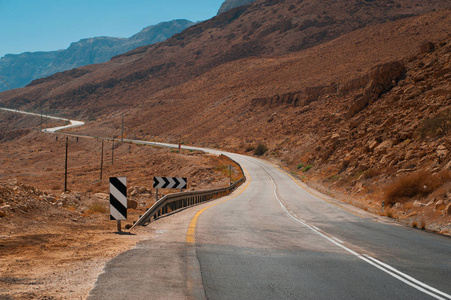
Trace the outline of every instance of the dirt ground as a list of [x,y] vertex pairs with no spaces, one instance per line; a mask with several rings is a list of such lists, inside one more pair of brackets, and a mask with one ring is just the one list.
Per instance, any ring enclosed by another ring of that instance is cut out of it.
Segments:
[[[120,253],[130,249],[138,242],[150,238],[141,227],[130,232],[124,229],[127,224],[132,224],[155,200],[155,191],[151,188],[153,176],[173,176],[188,177],[188,190],[197,190],[227,186],[229,182],[227,168],[230,162],[227,158],[207,155],[201,152],[179,151],[116,142],[113,162],[112,157],[112,142],[104,142],[104,156],[102,180],[100,174],[101,140],[69,137],[68,166],[68,192],[64,192],[65,137],[47,134],[31,131],[11,141],[3,141],[0,145],[0,299],[84,299],[93,287],[106,262]],[[109,220],[108,176],[127,176],[128,197],[138,208],[128,210],[128,220],[122,222],[123,234],[116,232],[117,222]],[[236,166],[232,176],[235,181],[240,175]],[[164,189],[164,193],[175,192]]]
[[[107,261],[122,252],[131,248],[138,242],[146,239],[146,233],[138,228],[131,234],[117,234],[115,221],[109,221],[107,215],[99,213],[84,217],[68,212],[61,211],[56,213],[61,215],[54,221],[47,221],[43,218],[23,224],[19,221],[10,223],[6,232],[2,223],[0,266],[0,299],[85,299]],[[131,215],[136,218],[136,212]]]

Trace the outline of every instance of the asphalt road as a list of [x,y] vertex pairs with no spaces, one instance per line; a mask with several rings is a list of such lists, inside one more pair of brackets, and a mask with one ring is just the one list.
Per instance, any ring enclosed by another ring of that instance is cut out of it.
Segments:
[[78,127],[84,125],[85,123],[81,121],[69,120],[69,119],[57,117],[46,115],[36,113],[28,112],[12,109],[4,108],[0,108],[0,110],[16,113],[28,115],[41,117],[44,118],[52,119],[65,121],[71,123],[68,125],[51,128],[44,129],[42,130],[43,132],[54,133],[58,131],[75,127]]
[[[150,224],[146,229],[154,236],[147,241],[140,243],[137,248],[122,254],[109,262],[90,295],[89,299],[128,299],[132,297],[154,299],[429,299],[451,299],[451,238],[441,236],[401,226],[385,218],[375,216],[312,190],[277,168],[261,160],[234,154],[228,154],[246,169],[248,181],[231,196],[184,210]],[[194,241],[186,239],[187,231],[194,217],[197,221]]]
[[[280,299],[451,299],[451,238],[437,235],[402,226],[382,217],[377,217],[314,191],[274,166],[258,159],[230,153],[226,154],[244,166],[248,181],[230,196],[182,210],[159,219],[145,228],[149,239],[110,261],[96,283],[88,298],[93,299]],[[130,142],[170,147],[175,145],[126,140]],[[68,127],[64,126],[46,130],[52,133]],[[71,121],[70,127],[82,125],[84,122]],[[219,154],[219,151],[184,147]],[[15,110],[8,111],[31,114]]]

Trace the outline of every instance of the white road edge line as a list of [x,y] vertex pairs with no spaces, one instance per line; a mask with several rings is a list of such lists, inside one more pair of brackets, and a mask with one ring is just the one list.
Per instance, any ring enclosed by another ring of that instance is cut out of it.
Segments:
[[341,244],[345,244],[343,243],[345,242],[335,237],[332,237],[333,239]]
[[[312,225],[309,225],[306,221],[297,219],[291,214],[289,212],[283,204],[277,194],[277,186],[273,178],[260,166],[263,171],[271,180],[274,186],[274,194],[277,200],[287,215],[295,221],[301,224],[305,227],[341,248],[352,254],[360,259],[397,279],[422,292],[429,295],[434,298],[442,300],[451,299],[451,296],[415,279],[408,275],[403,273],[388,265],[384,263],[380,262],[381,264],[380,266],[378,261],[368,256],[368,258],[365,257],[345,246],[341,244],[337,241],[330,237],[320,232],[318,228]],[[404,278],[396,274],[394,273],[403,274]],[[405,278],[408,278],[412,281],[409,281]],[[441,296],[447,297],[443,299]],[[377,263],[371,260],[377,261]],[[426,290],[426,288],[430,290]]]
[[393,267],[374,258],[366,254],[362,255],[369,259],[389,270],[393,272],[397,273],[402,276],[406,279],[409,280],[434,292],[448,298],[449,299],[451,299],[451,295],[447,294],[420,281],[398,270]]

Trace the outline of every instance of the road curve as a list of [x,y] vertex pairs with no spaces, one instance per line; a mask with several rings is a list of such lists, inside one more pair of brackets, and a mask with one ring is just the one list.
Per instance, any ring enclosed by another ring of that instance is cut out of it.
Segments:
[[[215,150],[182,146],[186,149],[199,150],[216,154],[224,153],[243,165],[248,181],[230,196],[176,212],[153,223],[146,228],[150,238],[133,249],[122,254],[109,262],[90,294],[89,299],[125,299],[136,298],[167,299],[451,299],[451,239],[402,226],[382,217],[377,217],[314,191],[273,165],[255,158]],[[82,126],[83,122],[48,116],[44,117],[69,121],[70,125],[42,130],[51,133],[76,126]],[[178,145],[129,140],[125,141],[173,148]],[[0,108],[7,111],[38,116],[38,114],[9,109]]]
[[4,108],[0,108],[0,110],[16,113],[34,116],[37,116],[50,119],[66,121],[66,122],[70,122],[70,124],[64,126],[60,126],[52,128],[43,129],[42,131],[45,132],[54,133],[58,131],[75,127],[78,127],[84,125],[85,123],[81,121],[72,120],[64,118],[56,117],[47,115],[43,115],[36,113],[27,112],[13,109]]
[[[248,181],[230,196],[178,212],[150,224],[146,229],[153,236],[132,250],[122,254],[109,262],[90,294],[89,299],[127,299],[131,296],[155,299],[451,299],[451,259],[451,238],[401,226],[383,217],[375,216],[312,190],[275,166],[256,158],[213,150],[190,147],[182,147],[219,154],[224,153],[244,166]],[[186,238],[189,226],[194,232],[194,238]],[[168,148],[177,145],[163,144]]]

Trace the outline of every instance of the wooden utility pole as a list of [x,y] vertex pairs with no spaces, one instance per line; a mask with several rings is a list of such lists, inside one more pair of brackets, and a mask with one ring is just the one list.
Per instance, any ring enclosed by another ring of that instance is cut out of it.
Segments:
[[123,140],[123,128],[124,120],[124,116],[122,115],[121,130],[121,143]]
[[68,137],[66,137],[66,145],[65,162],[65,175],[64,192],[68,191],[67,190],[67,175],[68,171],[67,173],[68,165]]
[[112,165],[114,165],[114,138],[113,136],[112,143]]
[[101,157],[100,172],[100,181],[102,181],[103,175],[103,155],[104,145],[103,140],[102,138],[101,151]]

